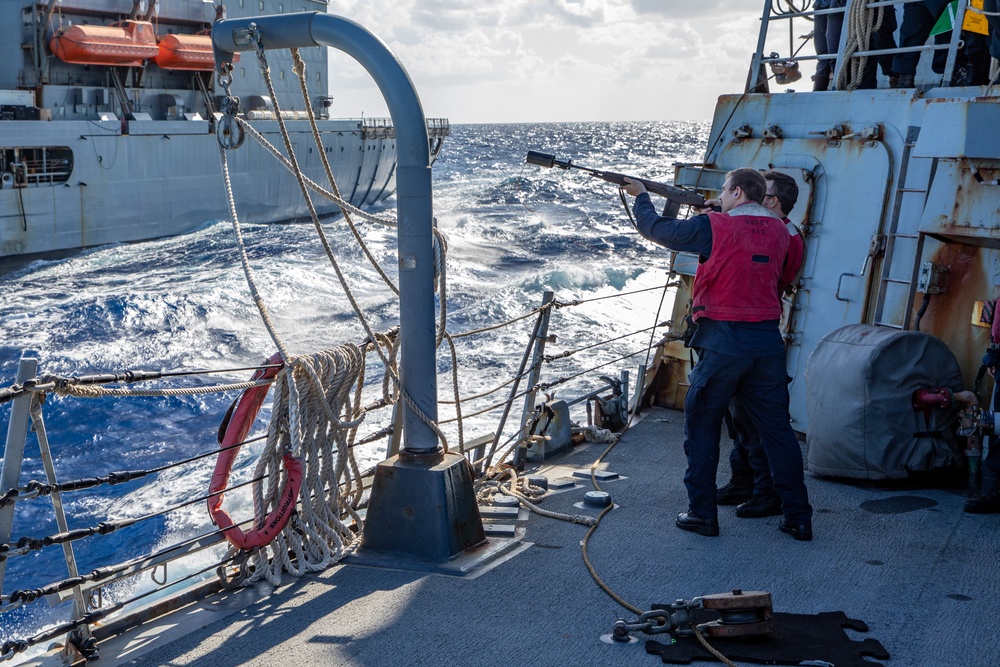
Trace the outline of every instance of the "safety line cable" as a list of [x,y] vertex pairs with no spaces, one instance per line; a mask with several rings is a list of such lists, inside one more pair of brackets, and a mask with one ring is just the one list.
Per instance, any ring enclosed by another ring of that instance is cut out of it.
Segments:
[[47,484],[36,481],[30,481],[25,486],[6,490],[0,497],[0,508],[12,503],[50,495],[54,492],[62,493],[88,489],[99,486],[119,484],[207,458],[234,448],[239,448],[247,444],[263,440],[267,437],[263,435],[245,440],[239,443],[219,448],[178,461],[165,464],[159,467],[143,470],[114,471],[100,477],[82,478],[54,484]]
[[[562,306],[579,305],[608,299],[619,298],[647,292],[663,290],[665,286],[656,286],[631,291],[583,299],[575,300],[571,302],[561,302]],[[676,287],[680,285],[679,281],[674,283],[668,283],[665,287]]]
[[[535,390],[537,388],[528,388],[503,401],[494,404],[488,407],[466,414],[464,418],[469,418],[481,415],[503,407],[509,405],[512,401],[525,396]],[[457,421],[457,417],[440,421],[441,424],[447,424]]]
[[62,544],[76,541],[95,535],[105,535],[172,512],[194,504],[202,503],[209,499],[260,481],[268,476],[264,475],[241,483],[230,486],[225,489],[154,512],[136,517],[102,522],[95,526],[71,530],[40,538],[33,538],[25,535],[19,539],[13,548],[9,543],[0,544],[0,562],[12,556],[20,556],[56,544]]
[[457,339],[479,334],[500,329],[520,321],[536,316],[545,310],[555,307],[557,305],[554,301],[550,303],[536,308],[521,315],[501,323],[464,332],[451,334],[452,337]]
[[[220,535],[227,529],[218,528],[210,532],[199,535],[115,565],[97,568],[89,573],[63,579],[32,589],[19,589],[2,597],[13,605],[19,606],[33,602],[44,597],[66,591],[88,582],[96,582],[115,577],[104,585],[122,580],[121,574],[145,562],[160,558],[174,552],[196,544],[205,539]],[[125,575],[130,577],[179,559],[174,559],[160,563],[151,563],[147,566]],[[250,518],[235,524],[239,527],[248,524],[254,519]],[[203,548],[216,547],[220,542],[212,542]],[[183,555],[193,555],[198,551],[191,551]],[[16,607],[12,606],[1,611],[9,611]]]
[[[219,564],[213,564],[205,568],[124,601],[116,603],[109,607],[87,612],[78,619],[56,625],[27,639],[9,640],[0,645],[0,661],[10,660],[18,653],[25,651],[30,647],[70,633],[83,626],[94,624],[128,605],[159,592],[165,589],[195,578],[217,568]],[[232,562],[235,557],[223,562]]]
[[[530,370],[522,373],[518,376],[515,376],[503,383],[480,393],[462,398],[460,403],[467,403],[471,401],[491,395],[504,388],[509,386],[519,378],[522,378],[530,374]],[[441,400],[437,401],[442,404],[455,404],[455,401],[451,400]]]
[[543,391],[547,390],[565,383],[573,379],[592,372],[604,367],[649,351],[658,347],[658,344],[654,344],[647,347],[611,360],[607,362],[558,379],[552,382],[538,384],[537,388]]
[[666,321],[647,328],[635,331],[609,339],[601,341],[575,349],[566,351],[555,355],[546,355],[542,358],[547,362],[550,362],[567,358],[579,352],[595,348],[633,336],[655,330],[666,326],[670,326],[672,322]]

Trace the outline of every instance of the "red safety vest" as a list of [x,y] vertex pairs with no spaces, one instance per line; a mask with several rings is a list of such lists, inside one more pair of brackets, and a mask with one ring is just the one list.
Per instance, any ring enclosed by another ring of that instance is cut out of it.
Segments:
[[790,243],[784,263],[779,285],[780,289],[785,292],[790,292],[792,287],[796,285],[804,270],[804,241],[800,232],[795,225],[786,218],[782,220],[790,236]]
[[783,222],[775,217],[755,213],[766,210],[761,207],[747,206],[744,214],[709,213],[713,237],[711,254],[708,260],[698,266],[694,283],[692,317],[696,321],[702,317],[723,321],[755,322],[780,319],[782,311],[778,285],[790,241],[790,236]]

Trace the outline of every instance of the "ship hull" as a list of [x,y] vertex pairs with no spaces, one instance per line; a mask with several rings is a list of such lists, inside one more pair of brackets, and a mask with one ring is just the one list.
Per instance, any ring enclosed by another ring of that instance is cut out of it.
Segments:
[[[186,233],[214,221],[229,219],[218,143],[207,121],[128,122],[124,135],[120,121],[8,121],[3,123],[0,146],[68,148],[72,151],[72,169],[57,182],[19,184],[8,178],[0,188],[0,258],[83,248],[107,243],[137,241]],[[395,138],[364,130],[360,121],[342,120],[319,122],[333,171],[344,197],[357,206],[373,204],[395,191]],[[309,215],[295,179],[281,164],[265,155],[257,143],[248,139],[242,147],[226,154],[240,220],[248,222],[284,221]],[[288,121],[290,134],[304,172],[320,184],[327,180],[307,121]],[[282,145],[277,121],[262,121],[254,124],[273,144]],[[322,214],[338,210],[334,203],[316,195],[316,207]]]

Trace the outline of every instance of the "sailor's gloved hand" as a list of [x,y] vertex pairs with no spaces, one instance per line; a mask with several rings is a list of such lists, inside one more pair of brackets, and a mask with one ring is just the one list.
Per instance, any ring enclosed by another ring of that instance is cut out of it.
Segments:
[[996,344],[992,344],[988,348],[982,360],[982,365],[989,369],[994,370],[1000,367],[1000,345]]

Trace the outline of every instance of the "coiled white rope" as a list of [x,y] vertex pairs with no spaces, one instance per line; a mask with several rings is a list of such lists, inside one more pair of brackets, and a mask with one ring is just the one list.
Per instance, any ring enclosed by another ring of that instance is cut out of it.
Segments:
[[359,468],[349,445],[353,432],[364,417],[353,391],[364,369],[364,355],[358,345],[346,344],[317,354],[300,356],[278,375],[266,446],[257,464],[253,494],[256,528],[271,507],[277,503],[284,483],[283,456],[288,451],[303,461],[303,477],[298,509],[285,528],[271,543],[254,554],[255,571],[245,583],[249,584],[265,578],[276,586],[280,584],[282,571],[296,576],[325,569],[353,551],[360,538],[341,517],[351,517],[359,528],[363,522],[348,500],[361,485]]
[[869,50],[872,36],[881,26],[884,16],[885,7],[878,7],[873,10],[867,9],[867,2],[855,2],[850,5],[845,21],[848,32],[839,75],[837,81],[837,90],[855,91],[861,84],[868,58],[867,56],[853,57],[856,52]]

